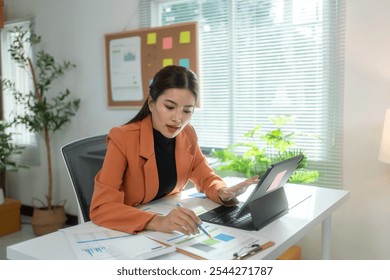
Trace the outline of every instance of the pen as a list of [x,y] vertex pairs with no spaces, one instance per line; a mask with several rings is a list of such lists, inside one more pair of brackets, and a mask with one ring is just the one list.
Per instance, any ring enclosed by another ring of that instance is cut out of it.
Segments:
[[[202,223],[197,223],[197,227],[205,234],[210,238],[212,238],[212,237],[203,226]],[[182,204],[178,202],[177,205],[178,206],[183,207],[183,206]]]

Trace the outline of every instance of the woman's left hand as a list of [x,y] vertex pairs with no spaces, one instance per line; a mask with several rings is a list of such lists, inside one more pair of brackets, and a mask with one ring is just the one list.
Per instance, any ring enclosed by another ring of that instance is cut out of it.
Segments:
[[260,181],[258,176],[254,176],[254,177],[249,178],[240,183],[228,188],[223,188],[219,190],[218,189],[218,194],[221,200],[225,203],[230,201],[237,196],[240,195],[245,192],[249,185],[256,184]]

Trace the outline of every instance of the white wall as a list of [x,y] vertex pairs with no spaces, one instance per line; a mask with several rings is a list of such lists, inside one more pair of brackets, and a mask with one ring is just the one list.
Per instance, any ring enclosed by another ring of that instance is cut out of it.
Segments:
[[[344,188],[351,191],[350,200],[333,215],[332,227],[333,241],[332,257],[336,259],[390,259],[390,245],[388,241],[390,234],[390,166],[377,160],[381,135],[386,108],[390,106],[390,33],[388,32],[390,24],[390,0],[348,0],[347,3],[345,85],[344,112],[344,169],[343,182]],[[319,258],[318,243],[320,239],[320,227],[316,232],[303,239],[301,243],[306,253],[305,258]]]
[[[5,2],[6,20],[13,20],[30,17],[35,17],[35,31],[42,36],[42,45],[44,49],[55,56],[59,62],[63,60],[69,60],[76,64],[76,69],[72,70],[65,75],[65,79],[56,85],[59,90],[70,89],[73,96],[81,99],[80,109],[71,124],[55,135],[52,145],[54,169],[54,203],[66,199],[66,211],[70,214],[77,215],[77,203],[71,187],[70,182],[60,151],[60,147],[69,142],[84,137],[108,132],[111,127],[126,122],[136,113],[130,109],[120,110],[107,108],[107,102],[104,34],[138,28],[138,1],[120,0],[107,1],[83,0],[70,0],[66,1],[56,0],[12,0]],[[28,170],[22,170],[16,174],[12,173],[8,174],[8,192],[10,196],[18,197],[26,205],[31,205],[31,197],[37,197],[41,200],[45,199],[47,184],[45,155],[43,154],[41,158],[43,166],[33,167]],[[43,140],[40,148],[44,152]]]
[[[377,157],[385,111],[390,105],[390,35],[388,31],[390,24],[390,0],[347,0],[346,51],[344,112],[344,188],[351,191],[350,199],[332,216],[332,257],[336,259],[390,259],[390,187],[390,165],[379,162]],[[59,150],[61,146],[73,140],[87,136],[106,132],[113,126],[125,122],[135,114],[134,110],[107,109],[104,42],[104,34],[122,31],[126,28],[130,30],[138,28],[137,0],[5,0],[6,19],[11,20],[34,16],[36,21],[36,32],[42,36],[45,49],[60,59],[68,59],[77,64],[77,68],[67,75],[63,85],[69,87],[73,94],[81,99],[81,108],[71,124],[58,134],[53,141],[55,180],[55,194],[56,202],[65,199],[67,213],[77,215],[76,201]],[[31,197],[44,198],[46,183],[45,165],[18,172],[10,176],[9,195],[21,199],[23,204],[31,205]],[[300,242],[303,248],[303,256],[307,259],[316,259],[320,257],[320,248],[321,232],[319,227]]]
[[[345,115],[344,186],[352,192],[351,201],[346,205],[343,227],[335,234],[340,248],[335,257],[346,258],[390,259],[390,244],[388,240],[390,233],[390,165],[382,163],[377,160],[380,141],[386,108],[390,106],[390,33],[388,32],[390,24],[390,1],[384,0],[364,1],[360,0],[354,1],[350,0],[348,7],[346,64]],[[352,249],[353,254],[349,256],[344,250]]]

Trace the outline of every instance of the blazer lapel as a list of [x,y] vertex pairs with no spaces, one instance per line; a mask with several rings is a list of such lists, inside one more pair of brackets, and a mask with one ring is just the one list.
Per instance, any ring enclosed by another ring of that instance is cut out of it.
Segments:
[[151,201],[156,195],[158,191],[159,184],[157,166],[155,158],[154,143],[152,122],[150,116],[141,121],[140,136],[140,156],[145,159],[144,170],[145,189],[144,191],[145,195],[142,203],[146,203]]
[[191,167],[191,163],[193,162],[193,154],[190,153],[192,146],[186,134],[182,131],[176,138],[175,156],[176,160],[177,178],[177,182],[175,188],[178,190],[184,187],[188,180],[189,176],[189,172]]

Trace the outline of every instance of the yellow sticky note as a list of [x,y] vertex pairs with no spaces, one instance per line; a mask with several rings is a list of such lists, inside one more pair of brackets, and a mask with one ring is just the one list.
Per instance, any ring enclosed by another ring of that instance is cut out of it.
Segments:
[[157,38],[157,36],[155,32],[153,33],[148,33],[147,36],[147,43],[148,45],[155,44],[156,44]]
[[185,44],[190,43],[191,39],[191,35],[190,31],[184,31],[180,32],[180,44]]
[[173,65],[173,59],[171,58],[166,58],[164,59],[163,60],[163,67],[171,65]]

